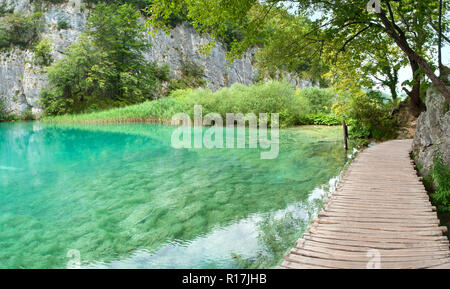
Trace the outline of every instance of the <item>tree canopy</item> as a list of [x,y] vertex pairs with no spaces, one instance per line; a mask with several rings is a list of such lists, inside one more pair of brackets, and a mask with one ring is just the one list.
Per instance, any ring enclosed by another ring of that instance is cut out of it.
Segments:
[[[423,105],[420,98],[421,83],[426,75],[450,103],[450,95],[445,83],[434,71],[440,66],[434,54],[435,50],[440,51],[442,41],[446,39],[445,34],[449,29],[448,19],[442,16],[450,9],[448,1],[418,0],[391,1],[387,0],[360,0],[356,1],[302,0],[286,1],[270,0],[262,2],[255,0],[154,0],[147,10],[150,16],[149,25],[164,29],[166,21],[172,13],[179,13],[183,11],[188,19],[199,32],[209,34],[215,41],[225,34],[226,23],[233,22],[245,32],[242,41],[235,41],[230,52],[231,58],[239,56],[262,39],[270,39],[274,42],[268,46],[272,56],[277,59],[283,58],[285,63],[291,62],[292,57],[297,57],[297,63],[302,63],[299,59],[312,58],[318,63],[335,63],[340,58],[346,58],[355,64],[362,55],[369,57],[376,64],[372,67],[363,61],[360,69],[377,77],[384,76],[379,82],[390,87],[395,80],[398,67],[408,61],[414,76],[410,83],[411,90],[406,90],[411,99],[411,104],[420,109]],[[264,23],[273,21],[284,10],[297,17],[291,19],[300,25],[287,21],[278,23],[284,29],[273,29]],[[311,59],[303,62],[314,63]]]

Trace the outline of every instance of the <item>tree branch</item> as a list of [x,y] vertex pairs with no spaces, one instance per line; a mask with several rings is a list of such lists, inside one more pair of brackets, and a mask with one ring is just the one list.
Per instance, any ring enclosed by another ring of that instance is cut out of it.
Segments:
[[345,47],[352,41],[357,37],[363,33],[367,30],[371,28],[373,26],[370,24],[358,32],[346,41],[343,46],[339,49],[338,54],[341,52],[345,52]]

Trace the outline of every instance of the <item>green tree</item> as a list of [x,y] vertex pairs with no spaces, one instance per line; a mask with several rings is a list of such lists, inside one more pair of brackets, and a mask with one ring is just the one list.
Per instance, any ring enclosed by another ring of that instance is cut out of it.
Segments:
[[[114,5],[98,4],[90,15],[87,27],[87,35],[92,38],[93,45],[107,57],[110,70],[105,75],[108,79],[108,88],[103,92],[108,96],[116,100],[121,100],[125,101],[128,98],[138,97],[146,94],[145,89],[151,89],[152,83],[152,79],[137,76],[142,76],[147,72],[144,57],[142,53],[150,44],[145,37],[145,28],[139,22],[139,13],[133,6],[126,4],[118,6]],[[102,75],[103,71],[97,71]]]
[[311,81],[320,85],[327,84],[322,76],[328,71],[328,67],[322,58],[322,52],[321,45],[313,46],[309,40],[302,37],[311,27],[311,23],[306,17],[290,14],[286,10],[277,8],[270,11],[266,21],[264,23],[265,36],[258,40],[257,44],[260,48],[256,54],[257,66],[262,77],[268,77],[272,79],[284,78],[285,72],[293,73],[302,79]]
[[353,82],[359,86],[370,90],[381,86],[389,89],[394,104],[397,104],[398,95],[399,75],[400,69],[407,66],[408,62],[407,58],[401,53],[400,49],[391,42],[382,39],[379,35],[375,35],[373,39],[367,40],[365,45],[361,46],[361,41],[355,45],[348,45],[345,51],[340,52],[340,57],[331,65],[333,68],[329,76],[333,83],[337,81],[344,81],[338,77],[351,77],[347,80]]
[[130,4],[116,5],[99,4],[93,10],[88,19],[87,29],[80,38],[78,43],[71,46],[65,57],[48,69],[50,84],[49,89],[43,91],[42,103],[48,114],[62,114],[72,112],[80,112],[136,103],[155,98],[158,93],[160,81],[168,79],[168,72],[166,68],[161,69],[156,64],[146,61],[142,53],[150,44],[144,35],[144,29],[139,21],[140,14]]
[[227,1],[219,0],[202,1],[190,0],[155,0],[147,11],[152,14],[149,22],[152,26],[163,27],[165,21],[172,13],[187,9],[187,17],[197,30],[203,33],[209,33],[214,39],[218,39],[226,30],[226,22],[236,23],[245,33],[245,38],[240,43],[234,43],[231,52],[236,55],[242,54],[247,48],[255,44],[267,31],[261,28],[273,9],[280,8],[292,10],[296,9],[299,15],[319,15],[311,24],[307,32],[302,33],[299,39],[303,39],[304,45],[298,47],[299,54],[305,46],[320,52],[315,55],[323,55],[322,51],[333,51],[337,56],[351,45],[359,45],[360,49],[367,48],[367,40],[379,36],[394,43],[403,53],[409,62],[414,76],[412,83],[413,89],[408,92],[413,106],[420,110],[423,105],[420,96],[420,84],[425,74],[450,103],[450,93],[445,84],[434,72],[435,63],[430,52],[438,37],[448,31],[448,20],[440,21],[439,30],[443,33],[438,33],[428,24],[429,20],[433,21],[448,10],[448,2],[444,3],[441,14],[438,1],[432,0],[412,0],[394,1],[384,0],[368,2],[381,4],[375,13],[371,13],[367,8],[368,0],[349,1],[309,0],[283,1],[271,0],[262,5],[256,0],[231,0]]

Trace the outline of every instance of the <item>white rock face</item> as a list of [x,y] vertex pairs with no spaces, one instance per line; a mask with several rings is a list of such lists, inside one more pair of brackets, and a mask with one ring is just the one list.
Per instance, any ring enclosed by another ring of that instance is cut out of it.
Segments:
[[[199,35],[187,23],[173,29],[169,36],[163,32],[157,32],[154,38],[148,33],[148,36],[153,45],[145,54],[146,59],[162,64],[168,64],[176,78],[181,73],[177,70],[183,60],[189,59],[204,68],[204,78],[211,89],[216,90],[221,87],[229,86],[236,82],[248,85],[254,82],[258,70],[252,64],[252,51],[248,52],[244,57],[229,64],[225,58],[226,51],[221,44],[216,45],[206,57],[200,51],[201,46],[208,42],[208,38]],[[7,105],[12,113],[19,114],[29,108],[37,115],[42,112],[39,106],[40,91],[49,84],[44,69],[33,63],[33,52],[26,50],[15,49],[0,54],[0,97],[5,98]],[[71,44],[76,42],[79,36],[85,27],[89,11],[83,8],[80,0],[71,0],[66,3],[56,5],[46,4],[42,7],[45,19],[45,23],[42,38],[48,39],[53,47],[52,56],[55,61],[64,57],[64,53]],[[15,13],[29,14],[34,10],[30,0],[0,0],[0,4],[6,4],[6,8],[13,8]],[[59,30],[57,24],[59,19],[65,20],[69,25],[69,29]],[[298,86],[310,86],[310,83],[291,79]]]
[[426,104],[427,110],[421,114],[417,122],[417,129],[413,144],[413,150],[416,162],[424,166],[423,167],[420,173],[423,175],[428,175],[433,165],[433,160],[437,150],[442,153],[443,159],[446,164],[450,164],[450,113],[449,106],[444,97],[434,87],[430,87],[427,91]]
[[252,83],[257,72],[256,68],[252,66],[252,53],[248,52],[243,58],[235,61],[230,66],[225,58],[226,52],[221,44],[216,45],[205,57],[200,50],[202,46],[208,43],[208,38],[198,35],[190,25],[186,24],[182,24],[171,30],[170,36],[162,31],[156,33],[155,37],[149,36],[152,46],[145,55],[148,60],[155,61],[159,64],[168,64],[170,68],[174,71],[176,76],[180,76],[177,70],[183,60],[188,59],[201,66],[204,70],[204,78],[211,89],[215,90],[221,87],[228,86],[234,83],[239,82],[247,85]]
[[[32,51],[27,50],[16,49],[0,53],[0,95],[5,101],[10,112],[16,114],[20,114],[27,109],[31,109],[34,114],[38,116],[42,111],[39,105],[40,91],[48,85],[48,80],[44,68],[34,64],[34,56]],[[87,11],[82,12],[80,9],[80,0],[72,0],[60,5],[48,5],[43,7],[45,22],[42,35],[42,39],[47,39],[51,42],[53,47],[52,54],[53,59],[57,60],[65,56],[63,53],[72,43],[76,42],[85,25],[87,17]],[[19,13],[25,15],[32,13],[33,7],[29,0],[0,0],[0,5],[5,4],[5,9],[14,9],[14,13]],[[58,30],[57,24],[60,17],[68,22],[71,28],[65,30]]]

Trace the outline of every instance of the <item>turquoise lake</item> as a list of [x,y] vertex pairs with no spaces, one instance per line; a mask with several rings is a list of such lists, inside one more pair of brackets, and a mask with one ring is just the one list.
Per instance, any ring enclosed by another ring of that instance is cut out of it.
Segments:
[[73,251],[78,252],[82,268],[271,268],[280,264],[282,258],[306,229],[322,205],[323,197],[335,184],[350,156],[343,150],[342,127],[303,127],[280,130],[279,157],[272,160],[261,160],[259,149],[175,149],[171,147],[171,137],[174,127],[150,124],[90,125],[55,125],[36,122],[18,123],[0,123],[0,268],[66,268],[74,259]]

